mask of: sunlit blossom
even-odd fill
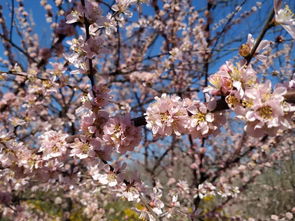
[[[294,14],[291,10],[288,5],[284,5],[286,6],[283,8],[281,8],[282,4],[282,0],[274,0],[275,22],[279,24],[291,35],[294,40],[295,38],[295,18]]]

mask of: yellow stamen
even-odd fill
[[[271,107],[269,106],[264,106],[260,108],[257,110],[257,111],[260,116],[265,119],[270,119],[272,118],[272,114],[273,112]]]
[[[225,100],[226,100],[227,104],[231,107],[232,107],[232,108],[237,106],[239,104],[239,100],[234,96],[232,95],[228,95]]]
[[[204,113],[200,113],[200,112],[192,116],[193,118],[197,120],[197,123],[204,122],[206,118],[206,115]]]

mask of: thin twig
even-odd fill
[[[274,25],[273,21],[274,15],[274,10],[273,8],[269,15],[267,21],[266,21],[262,30],[260,34],[255,42],[255,43],[251,51],[250,55],[249,55],[246,57],[247,65],[251,62],[251,60],[254,56],[257,49],[259,45],[267,31],[269,29]]]
[[[11,42],[12,39],[13,28],[14,16],[14,0],[11,0],[12,8],[11,16],[10,31],[10,35],[9,38]]]

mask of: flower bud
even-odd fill
[[[251,51],[251,49],[249,45],[247,44],[242,44],[240,48],[239,49],[239,53],[242,57],[246,57],[250,55]]]

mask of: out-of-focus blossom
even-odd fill
[[[154,72],[136,71],[129,75],[131,81],[134,81],[142,83],[145,87],[146,86],[150,85],[157,81],[160,74],[156,72]]]
[[[116,12],[117,13],[122,13],[129,17],[133,16],[132,15],[132,12],[129,11],[128,8],[130,5],[131,4],[136,2],[136,0],[116,0],[116,5],[115,3],[112,7],[112,10]]]
[[[68,149],[67,143],[66,143],[65,139],[67,135],[64,134],[60,132],[52,131],[48,131],[41,135],[41,146],[39,149],[40,152],[42,152],[42,158],[45,160],[62,156],[64,154],[65,154]]]
[[[140,200],[140,194],[139,190],[135,187],[131,186],[133,187],[126,187],[126,185],[123,185],[122,189],[120,189],[120,191],[117,195],[117,196],[126,198],[128,201],[139,202]]]
[[[110,51],[106,49],[103,45],[103,39],[100,37],[90,37],[85,43],[83,47],[82,46],[83,51],[87,54],[85,56],[90,59],[94,58],[95,56],[98,57],[103,54],[109,53],[107,52]]]
[[[198,196],[202,199],[206,196],[215,196],[216,194],[216,188],[212,183],[206,182],[201,184],[198,187]]]
[[[153,191],[150,196],[151,198],[151,200],[149,204],[152,208],[153,212],[157,214],[157,215],[161,215],[163,211],[161,210],[164,208],[164,204],[161,199],[162,195],[162,190],[158,188],[154,187],[153,190]]]
[[[75,139],[75,141],[71,146],[71,152],[70,156],[76,157],[80,159],[84,159],[86,158],[95,156],[94,147],[85,141],[80,141],[79,139]],[[81,140],[85,140],[85,137],[84,139]]]
[[[155,219],[154,217],[148,209],[144,206],[137,206],[135,209],[135,211],[139,213],[139,219],[152,221],[156,221],[156,217]]]
[[[99,8],[99,4],[93,1],[87,1],[89,0],[85,1],[85,7],[79,2],[77,3],[77,7],[68,15],[66,17],[66,23],[71,24],[76,22],[83,21],[85,16],[88,21],[88,22],[93,23],[98,21],[99,22],[102,18],[102,11],[100,7]]]
[[[131,151],[140,143],[141,137],[141,131],[139,127],[135,127],[132,122],[129,115],[126,115],[122,116],[117,116],[109,119],[109,120],[105,125],[103,129],[104,135],[103,134],[103,139],[106,145],[115,148],[118,152],[123,153],[127,151]]]
[[[286,8],[281,8],[282,2],[282,0],[274,0],[275,21],[275,22],[279,24],[291,35],[294,40],[295,38],[295,18],[294,14],[291,10],[287,4],[285,7]]]
[[[218,186],[214,186],[212,183],[208,182],[204,182],[198,186],[198,197],[205,200],[208,200],[215,196],[219,196],[223,198],[230,197],[237,197],[237,196],[240,192],[238,187],[226,184],[222,184]]]
[[[0,109],[6,105],[10,103],[14,103],[13,102],[16,98],[15,94],[10,92],[8,92],[4,94],[0,100]]]
[[[99,181],[101,184],[110,186],[111,187],[116,186],[118,184],[116,176],[114,173],[110,172],[111,173],[101,174],[97,174],[93,177],[94,179]]]
[[[54,30],[54,32],[58,37],[59,35],[66,36],[71,36],[75,34],[75,30],[73,26],[74,25],[68,24],[64,21],[66,20],[61,20],[58,25]]]
[[[117,30],[117,24],[114,18],[111,13],[108,13],[106,16],[105,20],[101,20],[100,24],[96,24],[97,28],[104,28],[106,35],[112,35],[110,34]]]

